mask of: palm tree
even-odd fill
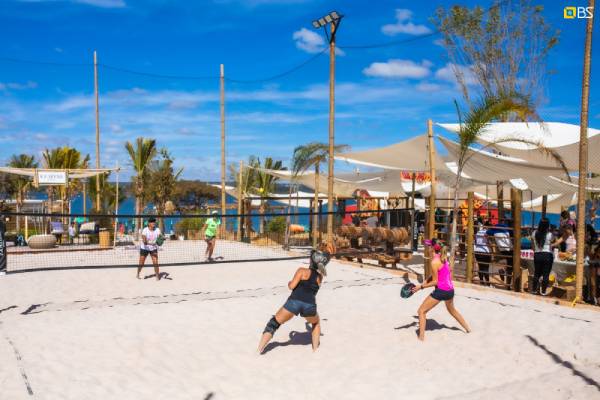
[[[16,208],[17,214],[21,210],[30,187],[31,182],[29,179],[22,176],[17,176],[13,181],[16,187]],[[35,160],[35,155],[20,154],[18,155],[13,155],[8,163],[9,167],[18,168],[32,168],[30,169],[38,168],[38,164]],[[18,232],[20,229],[20,216],[17,216],[16,223],[16,228]]]
[[[259,158],[254,161],[254,165],[251,165],[255,171],[254,182],[255,180],[255,185],[253,189],[261,198],[261,202],[259,211],[260,215],[260,222],[259,233],[264,233],[265,223],[264,213],[265,213],[267,204],[265,198],[270,196],[275,190],[275,185],[279,178],[262,171],[262,169],[279,170],[284,170],[288,169],[284,167],[281,160],[274,161],[271,157],[267,157],[262,164],[260,158]]]
[[[584,263],[584,244],[586,215],[585,198],[586,186],[587,182],[586,178],[588,173],[587,167],[588,153],[588,142],[587,138],[588,132],[590,76],[592,49],[593,17],[587,20],[586,29],[586,34],[584,54],[580,122],[579,166],[579,178],[578,193],[577,210],[579,222],[577,226],[576,275],[576,299],[582,299]],[[595,0],[589,0],[588,5],[590,9],[594,10]]]
[[[88,169],[90,158],[89,154],[82,158],[82,153],[77,150],[77,149],[66,146],[62,148],[62,164],[61,168],[66,170],[75,169]],[[70,201],[71,196],[79,190],[80,186],[79,180],[75,180],[73,181],[68,181],[65,187],[61,187],[62,201],[63,213],[64,211],[64,204]]]
[[[294,149],[292,165],[293,177],[297,177],[308,170],[309,168],[314,167],[315,171],[314,201],[313,208],[312,242],[314,248],[317,244],[317,237],[319,229],[318,225],[319,223],[318,209],[319,201],[320,165],[328,160],[329,154],[329,145],[325,143],[313,142],[299,146]],[[349,149],[349,145],[341,144],[334,147],[334,152],[341,152]]]
[[[134,188],[134,194],[136,199],[135,204],[135,213],[139,215],[143,208],[144,191],[148,178],[148,170],[151,162],[157,155],[156,141],[153,139],[138,137],[135,142],[135,145],[130,142],[125,143],[125,147],[131,159],[132,165],[136,174],[133,178]],[[139,217],[137,223],[137,229],[141,228],[141,220]]]
[[[479,102],[474,104],[463,120],[460,108],[456,104],[460,128],[458,132],[459,145],[456,176],[454,188],[452,228],[450,239],[450,263],[454,264],[456,245],[457,219],[459,205],[458,194],[462,178],[462,173],[472,155],[477,151],[471,147],[477,142],[488,124],[496,120],[505,119],[507,115],[511,115],[522,121],[533,119],[540,120],[528,98],[514,93],[508,95],[490,96],[482,98]],[[484,148],[507,142],[518,142],[530,145],[554,159],[563,169],[570,180],[566,166],[560,156],[553,150],[546,147],[540,142],[531,141],[516,137],[505,137],[487,144]]]
[[[183,171],[182,167],[176,172],[173,167],[174,160],[166,148],[160,149],[160,159],[156,159],[151,162],[149,172],[149,190],[151,194],[149,198],[156,207],[158,215],[164,215],[167,201],[171,200],[175,190],[176,183]],[[159,228],[164,232],[164,218],[159,218]]]
[[[89,196],[92,202],[92,210],[100,210],[103,214],[109,212],[109,210],[115,210],[117,201],[116,194],[116,185],[108,182],[109,174],[102,174],[89,178],[88,188],[89,192]],[[96,191],[96,179],[100,179],[100,200],[101,202],[98,208],[96,204],[98,197]],[[120,189],[118,201],[120,205],[126,198],[124,191]]]

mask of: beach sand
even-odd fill
[[[330,399],[532,399],[600,399],[600,312],[585,308],[572,308],[511,296],[500,291],[458,287],[455,304],[474,330],[470,335],[462,332],[442,304],[430,313],[425,343],[416,338],[416,310],[430,289],[403,300],[398,294],[404,278],[382,270],[361,268],[331,261],[328,278],[318,296],[323,333],[320,350],[313,354],[305,323],[298,317],[281,327],[264,355],[256,355],[256,346],[265,324],[288,297],[287,282],[302,260],[213,264],[163,268],[169,277],[157,283],[154,279],[137,280],[133,269],[47,271],[0,276],[0,398],[9,400],[28,399]],[[151,275],[151,267],[146,267],[144,274]]]

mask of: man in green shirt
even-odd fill
[[[218,215],[218,211],[213,211],[212,213],[213,217],[207,219],[203,227],[205,235],[205,239],[207,246],[205,253],[206,261],[213,261],[212,255],[216,244],[216,238],[217,230],[221,223],[220,219],[213,216]]]

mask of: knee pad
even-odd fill
[[[263,332],[263,333],[267,333],[267,332],[273,335],[274,335],[277,330],[280,326],[281,324],[277,322],[274,316],[273,316],[269,321],[266,326]]]

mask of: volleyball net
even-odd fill
[[[411,252],[412,244],[416,246],[419,227],[424,224],[419,212],[411,208],[402,209],[337,211],[332,213],[320,212],[229,214],[220,215],[212,213],[177,215],[97,215],[22,213],[4,213],[7,273],[52,270],[138,267],[141,255],[147,255],[146,264],[151,265],[151,256],[156,254],[160,266],[190,265],[258,261],[271,261],[307,258],[311,249],[328,240],[328,218],[332,226],[331,240],[335,244],[338,258],[386,260],[392,262]],[[208,249],[213,243],[214,249],[211,255]]]

